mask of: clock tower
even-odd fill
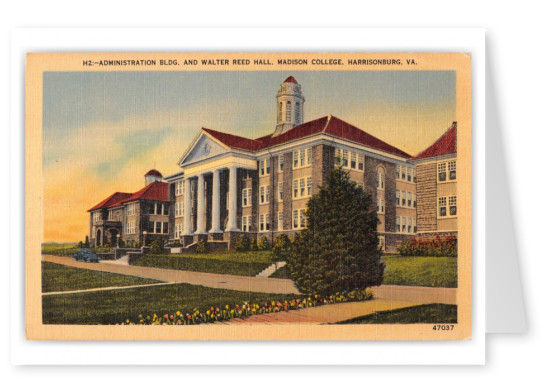
[[[303,107],[305,100],[301,92],[301,86],[293,76],[289,76],[281,85],[277,95],[277,123],[276,128],[272,136],[277,136],[303,123]]]

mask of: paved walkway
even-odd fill
[[[148,267],[132,266],[110,263],[93,263],[77,262],[73,258],[49,255],[43,255],[43,260],[63,265],[85,269],[99,271],[115,273],[153,279],[166,282],[172,282],[185,283],[215,288],[243,291],[284,294],[299,294],[291,280],[229,275],[188,271],[173,270]]]

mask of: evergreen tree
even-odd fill
[[[332,170],[328,176],[326,185],[320,188],[318,193],[308,200],[306,215],[307,227],[296,236],[292,244],[292,254],[288,260],[290,275],[301,293],[326,295],[338,292],[349,292],[356,289],[363,289],[381,284],[385,265],[381,261],[381,252],[378,246],[377,228],[378,220],[376,212],[372,206],[371,196],[350,180],[349,175],[340,166]]]
[[[84,247],[88,248],[89,246],[89,238],[87,234],[85,237]]]

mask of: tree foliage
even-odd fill
[[[292,244],[288,265],[291,277],[297,287],[302,293],[323,295],[349,291],[380,285],[383,279],[384,265],[381,261],[381,252],[378,246],[377,228],[378,220],[376,212],[372,206],[371,196],[350,180],[349,175],[340,166],[332,170],[328,176],[326,185],[320,188],[318,193],[308,200],[306,215],[307,227],[298,234]]]

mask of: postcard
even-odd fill
[[[471,338],[471,241],[471,57],[469,53],[203,53],[28,53],[26,65],[26,336],[33,340],[467,340]]]

